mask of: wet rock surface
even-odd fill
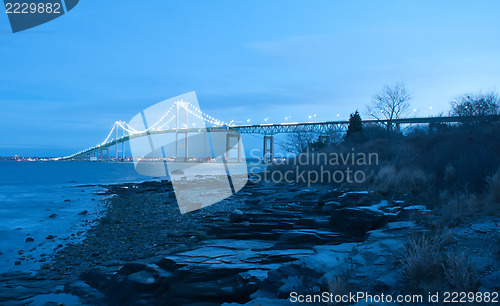
[[[42,268],[36,275],[14,274],[0,276],[0,303],[24,304],[40,296],[50,297],[44,300],[71,305],[76,302],[91,305],[216,305],[224,304],[271,305],[288,304],[285,300],[292,291],[312,294],[330,290],[341,271],[349,270],[352,275],[351,282],[367,290],[392,290],[398,286],[401,276],[395,267],[394,256],[403,246],[409,234],[424,230],[411,219],[427,213],[426,208],[412,207],[406,210],[401,201],[391,203],[370,192],[345,192],[320,188],[302,188],[291,185],[249,184],[236,195],[216,204],[188,214],[179,214],[171,185],[167,182],[149,182],[147,183],[110,186],[107,195],[115,195],[110,198],[106,215],[88,231],[83,241],[62,248]],[[489,289],[499,276],[492,272],[481,281]],[[496,230],[488,223],[461,235]]]

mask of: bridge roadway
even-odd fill
[[[64,157],[53,158],[56,160],[67,160],[87,155],[93,152],[108,148],[112,146],[120,144],[133,139],[151,135],[170,133],[223,132],[229,132],[233,131],[242,134],[262,134],[268,137],[276,134],[283,133],[310,132],[320,134],[327,134],[333,131],[341,132],[346,131],[349,121],[322,121],[320,122],[310,122],[288,123],[266,124],[226,126],[220,127],[194,128],[174,129],[156,130],[124,136],[114,140],[92,147],[86,149],[74,154]],[[401,124],[418,124],[441,123],[456,123],[486,121],[500,121],[500,115],[489,115],[480,117],[466,117],[460,116],[438,117],[405,118],[399,119],[368,119],[362,120],[362,124],[393,124],[397,126]],[[270,144],[272,147],[272,139]]]

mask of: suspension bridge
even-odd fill
[[[203,112],[196,106],[189,102],[180,100],[174,103],[155,123],[144,129],[139,129],[123,121],[116,121],[104,141],[94,146],[87,148],[68,156],[54,158],[53,160],[72,160],[77,159],[100,160],[109,160],[109,149],[115,145],[115,160],[125,160],[125,143],[138,138],[169,133],[181,134],[185,136],[185,151],[184,156],[180,156],[177,149],[174,158],[176,160],[181,157],[183,161],[188,161],[188,135],[192,133],[211,133],[224,132],[228,134],[227,146],[229,146],[229,136],[235,137],[239,140],[241,134],[258,134],[263,135],[263,161],[272,160],[274,155],[274,135],[282,133],[314,133],[318,135],[320,140],[327,141],[332,133],[346,132],[350,121],[329,121],[282,123],[271,123],[247,125],[240,125],[234,124],[234,120],[227,122],[217,119]],[[478,121],[477,117],[451,116],[447,117],[431,117],[387,119],[368,119],[362,120],[362,124],[383,124],[389,127],[394,126],[398,131],[401,124],[459,123]],[[494,121],[500,121],[500,115],[488,115],[481,117],[481,120]],[[194,123],[190,126],[191,118],[196,118],[199,122],[203,122],[205,126],[201,127]],[[184,112],[183,121],[179,120]]]

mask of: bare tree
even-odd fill
[[[304,131],[300,131],[289,134],[286,142],[280,146],[287,152],[296,154],[300,154],[306,150],[308,146],[316,141],[318,137],[315,133]]]
[[[393,85],[385,85],[381,91],[381,92],[375,95],[373,102],[368,108],[369,115],[373,118],[378,119],[383,119],[392,120],[402,118],[409,115],[411,106],[410,103],[411,97],[406,88],[404,83],[400,82]],[[392,130],[392,123],[388,122],[386,126],[388,130]]]
[[[456,116],[464,116],[479,117],[487,115],[495,115],[499,113],[500,103],[499,97],[495,92],[491,92],[483,93],[480,92],[476,94],[466,94],[455,99],[451,102],[452,106],[452,110],[450,112],[451,115]]]
[[[346,132],[344,128],[340,126],[336,126],[338,127],[333,127],[327,130],[325,137],[326,135],[328,138],[328,145],[337,145],[343,142],[345,137]]]

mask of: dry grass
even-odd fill
[[[328,280],[328,286],[329,292],[333,293],[337,295],[344,295],[349,294],[350,290],[352,289],[349,281],[352,277],[354,273],[354,270],[352,262],[347,262],[338,269],[337,273]]]
[[[403,250],[400,260],[402,267],[402,274],[411,289],[424,291],[436,287],[436,284],[442,283],[444,276],[443,264],[444,260],[444,248],[448,241],[448,236],[443,234],[426,234],[416,238],[411,238]]]
[[[478,288],[478,280],[476,271],[473,264],[465,254],[446,251],[452,240],[451,235],[447,232],[436,232],[431,234],[427,233],[419,237],[410,239],[403,251],[400,261],[402,265],[402,274],[410,289],[420,292],[452,289],[457,291],[470,292],[475,292]]]
[[[481,202],[476,195],[466,192],[464,193],[455,195],[450,198],[446,202],[442,207],[442,223],[443,225],[451,227],[459,225],[465,220],[470,217],[475,213],[481,211]]]
[[[494,175],[488,178],[488,192],[489,200],[495,203],[500,203],[500,168]]]
[[[475,214],[496,216],[500,215],[500,168],[495,174],[487,178],[487,187],[484,193],[479,195],[472,194],[465,190],[465,192],[453,195],[446,191],[441,193],[440,196],[441,202],[446,204],[441,206],[442,210],[442,225],[451,227],[460,225],[466,220],[472,218]]]
[[[455,168],[452,164],[448,163],[445,168],[444,172],[443,179],[445,182],[451,182],[455,180],[456,180],[457,174],[457,172]]]
[[[487,178],[488,187],[487,190],[486,195],[487,201],[489,204],[486,209],[488,214],[497,215],[499,214],[500,202],[500,169],[498,169],[498,171],[492,176]]]
[[[453,289],[459,292],[476,292],[479,285],[477,277],[475,271],[471,262],[468,257],[464,254],[458,254],[448,253],[446,256],[446,260],[443,264],[443,269],[446,277],[452,289]]]
[[[433,177],[420,169],[412,167],[404,167],[398,170],[392,165],[384,165],[377,173],[374,178],[375,189],[385,194],[394,193],[415,195],[428,190],[430,185],[432,186]]]

